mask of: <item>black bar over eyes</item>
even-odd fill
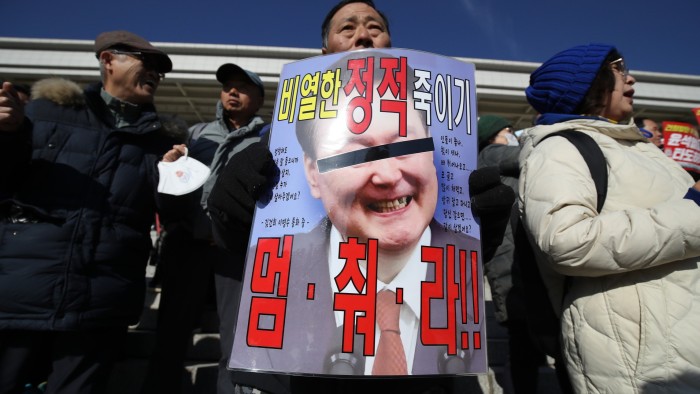
[[[412,154],[425,152],[434,151],[434,143],[431,137],[417,139],[380,145],[344,153],[317,160],[318,172],[323,173],[337,169],[373,161]]]

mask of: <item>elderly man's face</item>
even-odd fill
[[[327,47],[322,48],[322,53],[326,54],[359,49],[370,48],[384,48],[391,47],[391,39],[383,19],[375,9],[363,3],[351,3],[338,10],[331,20],[329,27]]]
[[[135,104],[147,104],[153,102],[155,93],[160,83],[160,75],[156,70],[155,62],[148,58],[141,55],[133,55],[121,53],[115,53],[108,50],[102,54],[109,53],[105,59],[109,62],[107,66],[108,72],[105,78],[105,89],[113,96],[122,100]]]
[[[312,196],[320,198],[331,221],[344,237],[357,237],[364,242],[369,238],[378,239],[380,250],[396,251],[415,246],[433,217],[437,201],[437,178],[432,152],[428,151],[372,161],[320,173],[315,159],[305,156],[305,167]],[[423,119],[409,106],[407,117],[407,137],[400,137],[398,129],[398,114],[381,112],[379,108],[379,98],[375,95],[371,126],[362,134],[357,135],[348,131],[344,117],[321,122],[319,137],[316,141],[317,158],[322,159],[334,155],[374,146],[424,138],[428,136]]]

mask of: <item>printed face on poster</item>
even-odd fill
[[[256,209],[247,261],[230,368],[295,374],[362,375],[418,375],[483,373],[487,370],[479,228],[471,215],[468,176],[476,166],[477,149],[474,72],[473,65],[425,52],[397,49],[355,51],[311,58],[285,65],[280,77],[269,147],[281,172],[269,202]]]

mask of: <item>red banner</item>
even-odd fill
[[[663,121],[662,127],[664,138],[664,150],[666,154],[687,170],[700,173],[700,140],[692,125],[688,123],[678,122],[671,122]],[[696,114],[698,110],[693,110]]]

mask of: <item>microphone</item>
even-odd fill
[[[342,352],[342,347],[336,346],[332,347],[325,361],[324,366],[325,373],[333,375],[364,375],[365,362],[365,358],[362,354],[360,343],[360,335],[355,334],[355,345],[352,353],[346,353]],[[342,343],[342,334],[343,326],[339,326],[335,331],[334,339],[334,344]]]
[[[349,353],[336,352],[331,354],[330,355],[326,363],[326,373],[334,375],[362,375],[365,373],[362,369],[364,363],[353,354]]]
[[[457,355],[450,355],[446,352],[439,354],[438,361],[438,370],[440,374],[459,374],[467,372],[467,354],[462,350],[458,350]]]

